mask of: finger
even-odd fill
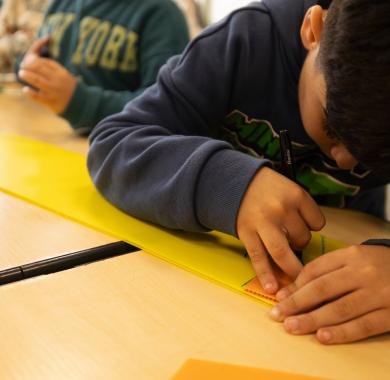
[[[326,221],[324,216],[320,208],[309,194],[305,193],[305,195],[302,199],[300,204],[298,205],[298,209],[301,216],[306,223],[310,230],[316,231],[320,231],[325,225]]]
[[[362,289],[348,294],[309,313],[286,318],[284,322],[285,329],[290,333],[299,335],[311,333],[316,331],[323,327],[338,325],[364,315],[377,309],[378,305],[374,297],[371,297],[369,292]]]
[[[31,55],[31,57],[35,57],[34,64],[34,69],[38,72],[39,68],[43,67],[45,68],[47,72],[52,72],[64,67],[62,65],[53,59],[37,56]]]
[[[287,275],[293,279],[295,279],[301,270],[302,268],[302,264],[296,256],[289,245],[286,235],[281,229],[279,229],[272,225],[268,225],[263,227],[260,235],[266,249],[271,256],[275,262]]]
[[[342,254],[342,250],[339,250],[329,253],[318,258],[305,265],[294,282],[288,286],[282,289],[280,289],[276,296],[277,300],[281,301],[289,296],[310,282],[328,273],[341,269],[345,265],[344,261],[345,255]]]
[[[19,77],[26,82],[31,85],[40,90],[44,90],[46,91],[50,89],[50,83],[46,78],[41,75],[34,72],[28,71],[23,69],[19,71]]]
[[[50,38],[49,36],[44,36],[46,37],[42,37],[33,42],[33,43],[29,49],[29,53],[31,53],[39,55],[43,46],[44,46],[49,42]]]
[[[22,62],[20,66],[20,69],[22,69],[34,72],[39,73],[46,76],[50,75],[53,70],[54,70],[53,65],[53,60],[48,59],[39,57],[39,56],[32,54],[28,54]]]
[[[288,232],[288,236],[287,236],[291,246],[295,249],[302,249],[307,246],[311,239],[311,234],[310,230],[306,224],[301,217],[296,216],[295,218],[290,218],[288,223],[285,224],[285,227]]]
[[[260,238],[257,233],[253,232],[240,237],[247,251],[256,274],[262,286],[267,293],[274,294],[278,288],[278,284],[273,272],[266,250]]]
[[[295,281],[287,286],[279,290],[276,295],[276,299],[280,302],[288,297],[292,294],[298,289],[295,283]]]
[[[290,284],[286,287],[280,289],[276,295],[277,300],[281,301],[285,299],[302,287],[314,280],[326,274],[340,269],[344,266],[343,262],[339,262],[339,260],[332,260],[332,256],[329,252],[329,254],[323,256],[324,259],[317,258],[317,259],[305,265],[299,274],[294,282]]]
[[[280,302],[271,312],[271,316],[278,321],[282,321],[288,316],[300,314],[314,308],[323,303],[342,296],[352,291],[356,290],[356,284],[350,270],[347,268],[343,268],[318,278],[307,284]]]
[[[290,315],[298,314],[305,311],[310,310],[319,305],[341,296],[357,289],[357,285],[355,281],[354,277],[349,268],[344,267],[317,278],[301,287],[288,297],[279,303],[278,308],[281,315],[284,318]]]
[[[316,336],[319,341],[324,344],[340,344],[354,342],[373,336],[385,333],[390,331],[390,313],[388,309],[380,309],[350,321],[337,326],[325,327],[318,330]]]
[[[295,281],[296,288],[299,289],[316,279],[327,274],[338,270],[342,268],[346,265],[345,259],[345,255],[341,254],[343,250],[337,250],[326,254],[319,257],[305,265],[302,270],[299,274]]]
[[[43,104],[47,104],[48,100],[48,96],[45,92],[41,91],[37,91],[31,88],[32,87],[24,86],[22,90],[23,93],[32,99],[39,102]]]

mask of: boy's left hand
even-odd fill
[[[77,83],[76,79],[67,69],[57,62],[51,59],[43,58],[36,54],[28,54],[23,61],[18,74],[20,78],[35,87],[33,88],[26,86],[23,88],[23,92],[32,99],[47,106],[52,109],[55,113],[60,114],[66,109],[74,93]]]
[[[285,330],[293,334],[300,335],[316,332],[317,339],[324,344],[336,344],[352,342],[390,331],[390,248],[382,246],[360,245],[338,250],[322,256],[306,265],[296,279],[294,283],[278,292],[277,297],[280,303],[271,310],[271,318],[284,323]]]

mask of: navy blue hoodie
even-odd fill
[[[373,174],[358,167],[351,171],[342,170],[322,153],[306,133],[301,122],[298,103],[298,83],[306,52],[300,40],[300,28],[307,9],[317,3],[313,0],[263,0],[236,11],[222,21],[209,28],[188,46],[183,55],[172,58],[159,73],[158,81],[141,96],[129,103],[121,113],[105,119],[93,130],[88,161],[90,173],[98,189],[108,200],[127,213],[172,228],[194,231],[213,229],[236,235],[236,219],[242,198],[253,177],[262,166],[271,165],[279,169],[279,130],[289,129],[297,164],[297,181],[323,204],[342,206],[363,190],[383,184]]]

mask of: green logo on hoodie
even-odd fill
[[[252,119],[239,111],[235,110],[226,117],[223,124],[223,130],[224,138],[241,151],[256,157],[271,159],[277,169],[280,165],[280,159],[279,136],[270,123],[266,120]],[[322,164],[324,171],[316,169],[309,164],[305,162],[305,157],[313,152],[313,146],[304,145],[292,142],[292,147],[296,158],[303,164],[297,164],[297,181],[308,190],[311,195],[316,196],[328,196],[328,204],[337,205],[342,201],[343,196],[352,196],[358,193],[361,187],[343,182],[332,176],[326,171],[326,167]]]

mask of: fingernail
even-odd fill
[[[332,335],[330,331],[328,330],[320,330],[318,334],[319,336],[320,341],[325,343],[329,343],[332,339]]]
[[[272,318],[277,321],[281,321],[282,319],[282,314],[280,308],[277,306],[276,306],[272,308],[270,312],[271,318]]]
[[[289,318],[285,320],[284,324],[285,326],[287,331],[291,333],[298,333],[299,331],[300,324],[298,319],[296,318]]]
[[[274,284],[270,282],[266,283],[265,283],[263,287],[266,292],[270,293],[274,291]]]
[[[286,289],[281,289],[276,295],[276,297],[278,301],[282,301],[284,299],[288,297],[289,293],[290,292]]]

